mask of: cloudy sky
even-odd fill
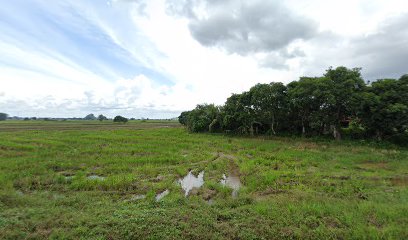
[[[197,103],[211,103],[222,104],[230,94],[242,92],[257,83],[282,82],[287,83],[300,77],[321,75],[330,66],[362,67],[364,79],[371,80],[387,77],[398,77],[408,72],[408,0],[344,0],[340,1],[314,0],[289,0],[285,1],[265,0],[81,0],[14,0],[0,2],[0,111],[10,115],[46,117],[82,117],[89,113],[102,114],[112,117],[119,114],[129,117],[169,118],[177,116],[181,111],[192,109]]]

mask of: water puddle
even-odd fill
[[[91,175],[87,177],[88,179],[93,180],[104,181],[105,179],[105,177],[96,175]]]
[[[180,184],[185,193],[185,196],[188,196],[189,192],[194,188],[200,188],[204,183],[204,171],[201,171],[198,175],[197,177],[193,175],[192,171],[188,171],[190,172],[182,179],[178,179],[180,180],[178,181]]]
[[[146,198],[146,195],[140,194],[138,195],[133,195],[130,200],[130,201],[134,201],[141,200]]]
[[[156,195],[155,199],[157,202],[161,200],[163,197],[167,196],[170,192],[167,188],[166,190]]]
[[[239,176],[232,173],[230,173],[227,177],[224,173],[220,182],[221,184],[230,188],[233,190],[232,193],[232,197],[237,197],[238,193],[239,190],[242,184],[241,183]]]
[[[211,206],[214,204],[214,200],[212,199],[210,199],[206,201],[207,204]]]

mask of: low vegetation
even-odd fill
[[[291,137],[264,136],[252,137],[241,137],[216,134],[190,134],[176,122],[130,121],[126,124],[115,124],[111,122],[94,120],[57,122],[35,121],[6,121],[0,123],[0,239],[160,239],[274,239],[278,238],[299,239],[408,239],[408,150],[396,145],[366,141],[333,141]],[[186,198],[177,181],[190,171],[195,175],[204,170],[204,186],[193,190]],[[234,199],[231,188],[223,186],[220,182],[224,175],[232,171],[238,175],[242,185]],[[154,196],[168,189],[170,193],[158,202]]]

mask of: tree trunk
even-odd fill
[[[376,131],[376,137],[378,141],[381,141],[382,139],[382,133],[378,128]]]
[[[333,135],[335,139],[339,141],[340,139],[341,141],[341,134],[339,130],[339,128],[336,124],[333,129]]]
[[[249,130],[250,132],[250,136],[254,136],[254,130],[253,125],[252,123]]]
[[[304,121],[302,117],[302,137],[305,137],[306,133],[305,126],[304,125]]]
[[[275,135],[276,135],[276,133],[274,127],[275,123],[275,119],[274,115],[272,115],[271,130],[272,134]]]

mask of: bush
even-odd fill
[[[121,122],[125,123],[128,122],[128,119],[119,115],[120,116],[116,116],[113,120],[115,122]]]
[[[0,121],[3,121],[7,119],[8,115],[5,113],[0,113]]]

